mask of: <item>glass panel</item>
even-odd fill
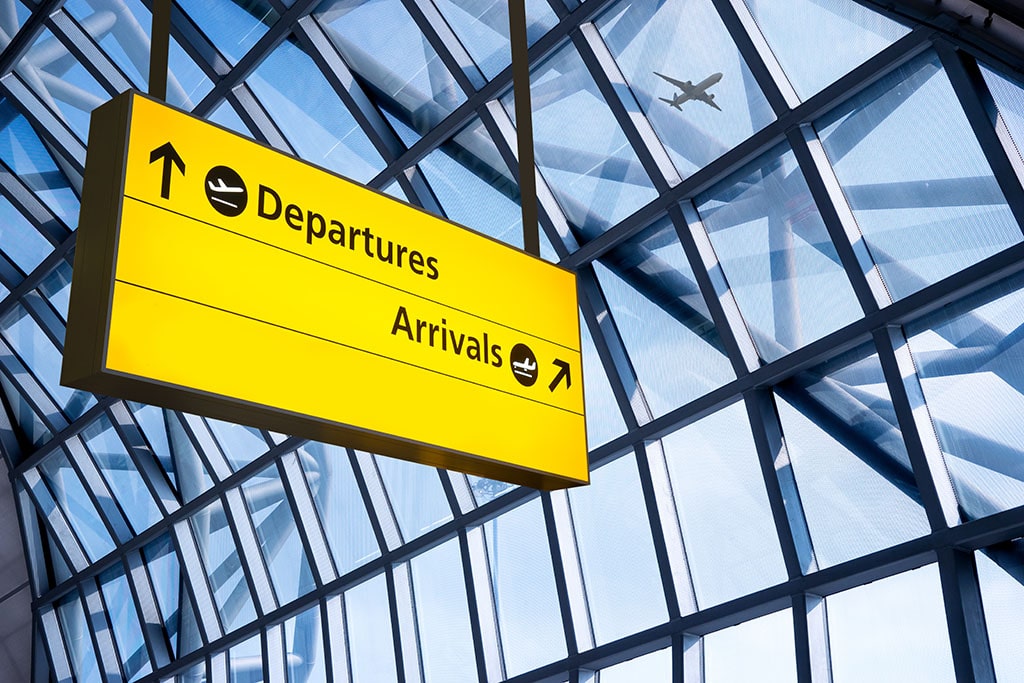
[[[377,174],[384,166],[383,160],[310,57],[289,38],[273,51],[253,72],[246,81],[301,158],[364,183]]]
[[[172,462],[168,430],[168,426],[165,421],[166,412],[162,409],[129,401],[128,405],[132,412],[133,416],[140,427],[155,457],[168,474],[172,485],[176,485],[175,469]]]
[[[899,299],[1022,240],[1021,235],[937,57],[928,53],[899,68],[815,125],[870,251],[893,297]]]
[[[79,594],[76,589],[57,603],[56,609],[70,660],[79,683],[99,683],[102,679],[83,607],[79,599]]]
[[[97,510],[77,472],[73,469],[64,451],[59,450],[46,458],[38,467],[54,498],[60,506],[83,546],[89,558],[94,562],[115,549],[114,543]]]
[[[645,683],[667,683],[672,680],[672,648],[666,648],[601,670],[599,679],[600,683],[635,683],[641,681]]]
[[[592,450],[620,435],[626,431],[625,423],[612,390],[608,376],[594,344],[593,338],[588,327],[581,314],[580,326],[582,350],[582,361],[584,380],[585,407],[588,448]]]
[[[336,446],[311,442],[297,451],[339,574],[344,574],[379,556],[380,552],[364,503],[353,474],[347,451]]]
[[[397,680],[394,640],[385,575],[379,575],[345,592],[344,600],[350,662],[353,683],[376,683],[380,681]]]
[[[868,681],[875,683],[904,683],[911,681],[938,683],[955,681],[937,565],[927,566],[830,596],[826,600],[833,683],[850,683]]]
[[[179,640],[200,639],[192,623],[193,631],[182,636],[183,617],[180,609],[182,601],[188,602],[187,594],[182,589],[182,578],[179,560],[169,535],[164,535],[143,548],[142,552],[155,594],[172,654],[180,654],[178,647]],[[195,648],[184,647],[183,651]]]
[[[116,566],[101,575],[99,580],[107,612],[112,628],[125,674],[129,681],[135,681],[153,670],[152,669],[139,618],[123,567]]]
[[[118,0],[101,4],[95,0],[68,0],[63,6],[80,24],[84,31],[97,41],[104,52],[121,70],[139,91],[147,89],[149,72],[151,13],[140,0]],[[185,52],[172,35],[169,47],[166,102],[190,111],[202,97],[212,89],[212,83]]]
[[[595,237],[656,196],[652,183],[596,86],[591,75],[573,45],[568,44],[531,71],[531,99],[536,163],[570,222],[580,229],[579,241],[583,243]],[[515,118],[513,95],[510,91],[501,100],[510,117]]]
[[[9,381],[5,375],[0,374],[0,385],[10,411],[16,424],[25,438],[34,446],[39,446],[47,441],[53,436],[33,406],[13,384]],[[0,357],[0,364],[9,365],[11,359]]]
[[[185,430],[179,417],[170,411],[164,410],[163,415],[167,425],[170,442],[173,466],[168,472],[172,479],[177,481],[183,498],[187,502],[195,498],[213,486],[213,481],[206,468],[197,450]]]
[[[5,3],[4,11],[0,13],[0,49],[6,48],[21,27],[25,22],[29,16],[30,12],[22,2],[12,2]]]
[[[744,404],[739,401],[669,435],[662,440],[698,606],[702,608],[727,601],[786,580],[787,576]]]
[[[14,70],[36,94],[46,106],[84,142],[88,136],[89,118],[93,109],[107,101],[110,96],[48,28],[44,29]]]
[[[70,264],[62,260],[51,273],[44,278],[39,287],[40,292],[60,315],[63,321],[66,321],[69,302],[72,273]]]
[[[793,472],[800,491],[800,499],[820,569],[927,534],[929,527],[883,373],[873,345],[840,356],[779,385],[775,390],[778,411]]]
[[[492,595],[496,611],[507,676],[511,677],[567,656],[551,558],[541,503],[538,498],[507,512],[483,525],[488,554]]]
[[[760,29],[800,97],[806,99],[908,33],[909,29],[857,3],[844,0],[745,0]]]
[[[635,457],[630,453],[592,472],[590,487],[570,489],[569,495],[580,558],[596,643],[600,645],[666,621],[668,616],[648,518],[640,485]]]
[[[770,361],[834,331],[862,316],[862,311],[792,151],[783,146],[773,150],[753,164],[697,198],[698,210],[723,270],[761,356]]]
[[[645,409],[636,404],[644,401],[655,416],[661,415],[734,379],[735,375],[671,222],[666,218],[628,242],[616,248],[594,266],[614,319],[638,377],[643,397],[633,396],[634,408],[646,419]]]
[[[980,70],[994,100],[1004,123],[1010,132],[1012,142],[1015,149],[1007,152],[1011,154],[1016,153],[1018,159],[1024,159],[1021,155],[1021,147],[1024,142],[1024,90],[1019,84],[979,63]]]
[[[323,645],[323,635],[321,630],[320,605],[314,606],[285,622],[285,655],[288,667],[288,679],[290,683],[328,683]]]
[[[271,578],[280,604],[285,604],[314,589],[315,585],[309,562],[300,538],[293,513],[285,493],[276,465],[271,465],[246,481],[242,489]]]
[[[221,53],[234,63],[241,59],[279,18],[271,3],[264,0],[178,0],[178,4],[203,31]]]
[[[129,456],[123,443],[106,416],[103,416],[83,430],[82,436],[100,471],[115,497],[117,503],[128,519],[137,534],[161,519],[162,515],[156,505],[137,468],[133,459]]]
[[[217,500],[194,515],[190,521],[225,631],[229,632],[254,619],[256,615],[251,594],[242,569],[241,559],[230,529],[221,501]]]
[[[386,489],[391,506],[397,518],[404,540],[409,541],[453,518],[439,478],[436,468],[388,457],[376,456],[375,459]]]
[[[1024,321],[1024,277],[1019,275],[971,298],[946,307],[936,314],[907,326],[906,330],[930,416],[945,458],[962,513],[966,519],[972,519],[1024,504],[1024,430],[1019,417],[1024,409],[1024,347],[1020,344]]]
[[[772,111],[710,0],[625,0],[613,6],[597,20],[598,28],[630,87],[630,93],[621,93],[622,97],[636,100],[659,136],[677,168],[685,178],[775,119]]]
[[[0,247],[5,255],[26,274],[31,273],[53,249],[53,245],[4,197],[0,197]]]
[[[61,353],[26,310],[19,303],[0,319],[0,333],[11,345],[20,358],[49,393],[63,409],[69,418],[76,419],[95,403],[94,397],[90,394],[64,387],[60,382],[59,376],[62,363]]]
[[[230,130],[249,138],[254,138],[253,133],[240,117],[235,108],[229,101],[225,100],[220,103],[207,117],[208,120]]]
[[[229,649],[229,657],[230,679],[231,683],[260,683],[264,680],[263,673],[263,662],[261,636],[257,634]]]
[[[207,422],[233,469],[238,470],[268,450],[268,445],[258,429],[207,418]]]
[[[1019,616],[1024,605],[1024,550],[1021,539],[1017,539],[974,553],[984,609],[984,619],[987,630],[997,680],[1004,683],[1015,680],[1024,668],[1024,650],[1020,646],[1020,623]]]
[[[511,55],[509,43],[509,20],[507,3],[500,0],[436,0],[435,4],[483,73],[489,78],[493,78],[511,63]],[[527,42],[531,45],[557,22],[557,17],[545,0],[526,0],[526,22]]]
[[[703,639],[704,655],[705,683],[744,683],[751,680],[760,683],[787,683],[798,680],[796,666],[793,616],[790,608],[706,635]]]
[[[425,683],[443,683],[463,681],[472,683],[478,680],[466,591],[466,584],[460,549],[459,541],[456,537],[414,558],[410,561],[415,603],[415,611]]]
[[[495,499],[500,496],[518,487],[510,483],[474,476],[476,475],[466,475],[475,500],[478,506]]]
[[[400,0],[339,0],[324,3],[314,13],[351,69],[370,86],[379,107],[420,135],[424,135],[465,100],[465,96]]]

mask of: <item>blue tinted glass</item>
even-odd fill
[[[582,243],[595,237],[656,196],[651,180],[623,133],[580,56],[571,43],[531,70],[531,100],[536,163],[569,221],[580,230],[578,240]],[[501,100],[510,117],[515,117],[513,93],[509,93]]]
[[[0,250],[26,274],[32,272],[53,249],[50,243],[6,198],[0,197]]]
[[[168,431],[168,427],[165,421],[166,412],[161,408],[130,402],[128,404],[147,441],[155,457],[160,463],[169,477],[172,485],[176,485],[174,467],[172,462]]]
[[[285,604],[312,590],[315,586],[310,566],[276,466],[272,465],[246,481],[241,487],[279,602]]]
[[[70,265],[65,261],[61,261],[53,271],[40,283],[39,290],[51,305],[60,315],[62,320],[66,321],[70,295],[70,289],[72,273]]]
[[[212,486],[213,482],[199,454],[185,430],[179,417],[167,411],[163,412],[167,426],[171,450],[171,461],[172,469],[167,470],[173,481],[177,481],[182,496],[187,503]]]
[[[997,106],[999,114],[1010,133],[1015,149],[1011,153],[1016,153],[1017,157],[1021,159],[1021,148],[1024,143],[1024,89],[1018,83],[979,64],[984,79]]]
[[[162,517],[134,462],[108,419],[104,416],[83,430],[82,436],[100,471],[115,497],[118,504],[128,519],[137,534],[162,518]]]
[[[118,565],[100,576],[100,583],[108,616],[113,629],[115,639],[125,673],[129,681],[137,680],[152,670],[150,661],[139,619],[124,570]]]
[[[1013,681],[1024,668],[1024,649],[1019,647],[1019,616],[1024,605],[1024,582],[1020,581],[1024,573],[1024,557],[1021,539],[1012,541],[974,553],[984,608],[984,617],[997,680],[1001,682]]]
[[[453,518],[439,478],[436,468],[393,458],[377,456],[375,459],[385,486],[391,506],[396,516],[404,539],[408,541]]]
[[[322,629],[319,604],[285,621],[285,655],[288,668],[288,679],[290,683],[326,683],[327,679],[326,665],[322,643],[324,636]]]
[[[746,4],[797,93],[804,99],[820,90],[909,32],[907,28],[857,3],[844,0],[745,0]]]
[[[373,683],[397,680],[394,642],[385,575],[379,575],[345,592],[344,596],[350,665],[353,683]]]
[[[963,513],[968,520],[1024,504],[1024,431],[1020,419],[1024,406],[1024,350],[1018,340],[1024,325],[1024,278],[1018,276],[972,298],[947,307],[937,314],[907,326],[906,331],[928,409]]]
[[[169,536],[164,535],[143,548],[142,552],[155,594],[167,637],[173,654],[178,652],[178,643],[181,635],[182,615],[180,600],[189,600],[181,590],[182,579],[179,560]]]
[[[96,561],[114,549],[114,543],[85,487],[78,474],[72,467],[64,451],[60,449],[44,460],[39,469],[54,498],[58,502],[90,559]]]
[[[627,454],[591,473],[590,487],[571,489],[569,494],[580,559],[596,642],[600,645],[667,620],[667,610],[648,518],[640,485],[635,456]]]
[[[252,597],[242,569],[241,559],[229,526],[222,503],[217,500],[201,510],[190,519],[194,535],[225,630],[230,631],[254,619],[256,615]]]
[[[757,84],[710,0],[624,0],[612,6],[597,22],[602,37],[630,86],[629,92],[619,92],[628,108],[635,108],[634,98],[651,123],[681,174],[688,176],[772,121],[774,116]]]
[[[266,32],[268,27],[276,23],[279,15],[270,3],[264,0],[178,0],[178,4],[203,31],[219,50],[224,55],[232,62],[237,62]]]
[[[589,329],[584,320],[580,320],[585,400],[588,448],[593,449],[622,434],[626,431],[625,423],[612,390],[606,370],[599,356]]]
[[[894,299],[903,297],[1018,242],[1023,238],[967,121],[951,85],[936,56],[927,53],[891,73],[815,126],[872,256]]]
[[[364,503],[353,474],[347,451],[336,446],[311,442],[297,451],[339,574],[344,574],[380,555],[380,551]]]
[[[705,683],[744,683],[751,680],[760,683],[788,683],[797,680],[793,618],[791,610],[787,609],[709,634],[703,637]]]
[[[312,163],[322,166],[358,181],[366,181],[376,175],[384,166],[382,159],[309,56],[290,40],[286,40],[266,58],[246,81],[299,155]]]
[[[787,576],[744,404],[740,401],[681,429],[662,440],[692,579],[698,603],[701,608],[727,601],[786,580]]]
[[[861,317],[862,311],[792,151],[781,146],[697,199],[698,210],[723,270],[761,356],[768,360],[774,360]]]
[[[229,101],[225,100],[212,111],[207,117],[208,120],[242,135],[250,138],[254,137],[251,131],[238,114],[234,107]]]
[[[56,609],[70,660],[79,683],[98,683],[103,680],[98,665],[84,610],[79,598],[79,592],[75,590],[65,597],[57,604]]]
[[[263,669],[263,654],[261,637],[259,633],[230,648],[229,654],[230,683],[260,683],[264,682]]]
[[[239,469],[267,451],[268,445],[258,429],[213,419],[206,419],[209,425],[233,469]]]
[[[14,422],[22,432],[26,439],[35,446],[41,445],[53,436],[36,410],[15,386],[9,381],[5,375],[0,374],[0,387],[6,400]],[[6,365],[10,364],[8,359],[0,358],[0,362]]]
[[[491,479],[479,477],[474,475],[467,475],[467,479],[477,505],[482,505],[518,487],[509,483]]]

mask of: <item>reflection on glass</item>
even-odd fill
[[[416,557],[410,561],[415,605],[415,611],[425,683],[456,683],[460,681],[471,683],[478,680],[470,623],[465,581],[459,542],[457,537]]]
[[[323,3],[314,13],[350,68],[372,87],[373,95],[379,107],[418,136],[426,133],[465,100],[465,96],[446,67],[433,49],[400,0],[337,0]]]
[[[63,634],[68,654],[77,679],[81,681],[100,681],[101,677],[84,610],[76,589],[56,603],[56,610]]]
[[[937,565],[927,565],[921,568],[826,597],[828,636],[833,683],[904,683],[908,681],[926,681],[930,683],[952,683],[955,679]]]
[[[786,609],[708,634],[703,638],[705,683],[745,683],[752,680],[761,683],[787,683],[797,680],[793,617],[792,610]]]
[[[221,53],[234,63],[241,59],[279,18],[279,14],[267,0],[178,0],[178,4],[203,31]]]
[[[653,683],[672,681],[672,648],[667,648],[600,670],[600,683],[633,683],[641,681]]]
[[[152,669],[138,615],[123,568],[118,565],[100,575],[99,581],[105,605],[126,677],[130,681],[134,681],[149,673]]]
[[[569,493],[573,521],[596,644],[600,645],[666,621],[667,610],[651,533],[650,522],[645,510],[635,457],[631,452],[592,472],[590,486],[571,489]]]
[[[626,387],[640,416],[646,420],[645,409],[635,405],[645,399],[651,412],[659,416],[732,380],[735,376],[705,302],[686,259],[671,221],[666,218],[624,244],[617,247],[595,264],[595,270],[642,389],[643,398],[638,397],[633,387]]]
[[[268,444],[258,429],[208,418],[207,422],[233,469],[238,470],[268,450]]]
[[[996,72],[979,63],[980,70],[995,103],[1002,120],[1010,132],[1013,149],[1008,149],[1007,153],[1016,155],[1019,160],[1024,159],[1021,154],[1022,145],[1024,145],[1024,90],[1018,82],[1010,80],[1010,78]]]
[[[353,683],[373,683],[397,680],[394,640],[385,575],[379,575],[345,592],[344,598],[346,630],[348,639],[350,666]]]
[[[180,601],[188,602],[187,596],[182,589],[182,578],[179,560],[169,535],[163,535],[143,548],[142,553],[164,625],[164,629],[173,654],[179,654],[178,645],[180,639],[192,645],[181,648],[184,652],[194,649],[200,642],[194,619],[190,623],[184,618]],[[190,618],[192,613],[188,610]]]
[[[94,562],[114,549],[114,543],[98,511],[77,472],[72,467],[64,450],[58,450],[43,461],[39,466],[39,470],[51,493],[71,525],[90,559]]]
[[[654,128],[682,176],[688,176],[772,121],[774,116],[765,98],[710,0],[621,0],[598,19],[597,25],[606,44],[630,86],[630,90]],[[663,100],[685,98],[685,90],[662,78],[659,74],[694,85],[709,82],[704,88],[694,90],[694,98],[705,92],[712,104],[693,99],[680,102],[678,109]]]
[[[962,513],[968,520],[1024,504],[1024,432],[1020,418],[1024,410],[1024,351],[1020,337],[1024,324],[1024,278],[1017,276],[966,300],[947,307],[935,314],[905,327],[927,405],[957,496]]]
[[[506,512],[483,525],[488,554],[492,595],[496,611],[506,674],[511,677],[566,656],[566,649],[549,546],[546,540],[546,530],[540,498]]]
[[[482,505],[516,488],[516,485],[501,481],[480,477],[473,475],[467,475],[467,479],[477,505]]]
[[[926,54],[897,69],[815,125],[870,252],[893,298],[899,299],[1018,242],[1023,238],[936,55]]]
[[[263,674],[263,662],[261,636],[257,634],[230,648],[229,654],[230,683],[262,683],[264,679]]]
[[[776,386],[776,403],[786,445],[819,568],[829,566],[927,534],[929,527],[879,360],[872,346],[842,355]]]
[[[241,487],[279,603],[285,604],[314,589],[315,585],[309,562],[299,535],[297,525],[276,465],[271,465],[246,481]]]
[[[251,593],[242,569],[242,561],[230,529],[221,500],[216,500],[192,516],[190,522],[225,631],[229,632],[255,618],[256,614]]]
[[[744,0],[769,45],[799,96],[804,99],[814,94],[909,32],[907,28],[857,3],[844,0]]]
[[[309,162],[325,167],[357,181],[365,182],[377,174],[384,166],[383,160],[314,62],[291,38],[279,45],[253,72],[246,81],[298,155]]]
[[[285,639],[285,656],[288,669],[288,683],[327,683],[326,665],[322,643],[323,635],[321,629],[320,608],[318,604],[287,620],[284,625]]]
[[[28,400],[5,375],[0,374],[0,388],[13,417],[14,422],[22,432],[26,439],[34,446],[40,446],[51,438],[52,434],[37,411]],[[0,362],[6,366],[10,366],[10,358],[5,358],[0,353]]]
[[[376,456],[375,459],[386,489],[390,504],[396,516],[404,540],[409,541],[453,518],[436,469],[425,465],[383,456]]]
[[[584,380],[585,406],[588,448],[592,450],[618,436],[626,431],[625,423],[612,390],[606,370],[598,354],[588,326],[581,316],[580,322],[582,361]]]
[[[569,43],[551,57],[532,69],[531,84],[535,161],[570,223],[579,229],[578,240],[581,244],[594,238],[656,196],[652,183],[599,91],[591,75],[573,45]],[[505,108],[514,121],[514,100],[511,92],[501,99]]]
[[[53,249],[53,245],[4,197],[0,197],[0,238],[4,255],[25,274],[31,273]]]
[[[786,580],[787,576],[744,404],[741,400],[669,435],[662,440],[692,579],[699,607],[704,608],[727,601]]]
[[[129,455],[123,443],[106,416],[102,417],[90,425],[82,432],[82,436],[97,465],[100,472],[106,481],[118,505],[137,534],[163,518],[133,460]]]
[[[974,553],[984,609],[984,617],[997,681],[1013,681],[1024,669],[1024,652],[1019,643],[1020,634],[1019,617],[1024,606],[1024,544],[1019,538]]]
[[[72,276],[71,266],[66,261],[62,261],[43,280],[40,284],[39,291],[61,317],[62,321],[66,321],[70,295],[70,288]],[[3,238],[2,233],[0,233],[0,242]]]
[[[343,449],[332,445],[310,442],[297,452],[339,574],[344,574],[379,556],[380,552],[362,497],[354,477],[347,452]]]
[[[493,78],[512,62],[509,44],[509,28],[508,3],[501,0],[437,0],[435,4],[483,73],[489,78]],[[556,15],[544,0],[526,0],[526,24],[527,42],[531,45],[558,21]]]
[[[776,149],[709,191],[697,197],[697,207],[723,270],[761,356],[770,362],[859,318],[862,312],[792,151],[783,146]]]

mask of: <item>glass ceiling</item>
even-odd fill
[[[1018,617],[1024,605],[1024,193],[1024,57],[978,39],[981,24],[901,12],[864,0],[526,0],[542,256],[578,273],[592,485],[550,494],[60,386],[59,377],[91,109],[127,88],[147,89],[151,3],[144,0],[0,0],[0,449],[9,467],[33,598],[32,659],[34,681],[515,683],[1017,681],[1024,666]],[[507,5],[503,0],[176,0],[167,101],[176,106],[518,247],[522,244]]]

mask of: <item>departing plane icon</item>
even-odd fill
[[[238,208],[238,203],[230,201],[225,198],[217,196],[217,193],[245,193],[245,188],[228,185],[223,178],[217,177],[215,182],[211,180],[207,181],[209,190],[208,195],[210,200],[226,205],[233,208]]]
[[[681,104],[690,100],[698,100],[720,111],[722,110],[714,101],[714,94],[707,93],[707,89],[719,82],[723,78],[723,73],[715,73],[695,85],[690,81],[683,81],[675,79],[657,72],[652,72],[656,75],[681,89],[682,92],[675,94],[671,99],[665,98],[658,98],[681,112]]]

